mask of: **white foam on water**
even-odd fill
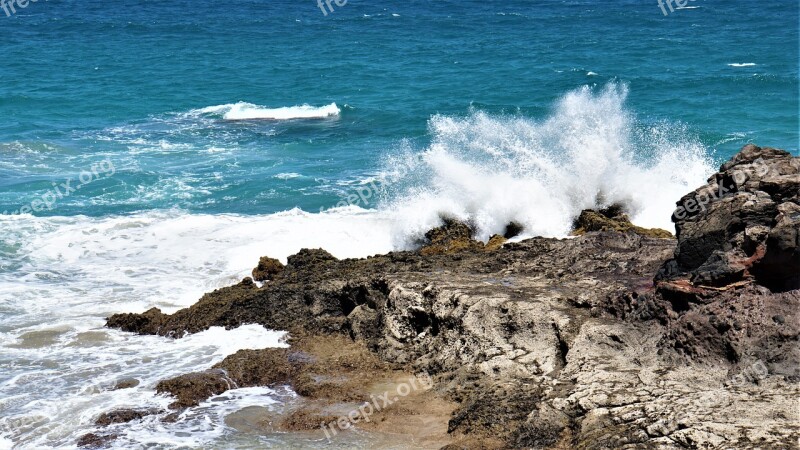
[[[196,407],[184,411],[176,423],[163,423],[158,416],[148,417],[140,421],[110,428],[110,431],[118,432],[119,436],[113,443],[113,448],[128,449],[146,442],[148,446],[155,446],[163,448],[205,448],[211,442],[218,442],[230,434],[230,429],[221,425],[229,415],[246,408],[253,407],[272,409],[279,403],[279,399],[284,396],[271,389],[263,387],[255,387],[230,390],[220,395],[213,396]]]
[[[292,172],[288,173],[280,173],[273,176],[273,178],[284,180],[286,180],[303,177],[302,176],[302,175],[298,173]]]
[[[298,106],[271,108],[266,107],[244,102],[212,106],[192,111],[191,113],[202,115],[220,115],[226,120],[254,120],[258,119],[271,120],[316,119],[334,117],[338,116],[341,112],[340,108],[334,103],[319,107],[315,107],[307,104]]]

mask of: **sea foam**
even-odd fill
[[[238,102],[238,103],[213,106],[191,111],[200,115],[221,115],[224,120],[281,120],[304,119],[318,119],[338,116],[341,112],[340,108],[334,103],[319,107],[307,105],[273,108],[269,108],[245,102]]]

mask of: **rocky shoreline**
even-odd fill
[[[252,278],[205,295],[194,305],[169,316],[154,308],[142,314],[116,314],[106,324],[125,331],[176,338],[215,326],[233,327],[254,323],[289,332],[290,348],[240,351],[210,369],[159,382],[157,392],[174,396],[173,411],[115,410],[98,418],[99,432],[83,437],[81,446],[101,446],[114,437],[101,427],[155,413],[174,421],[175,412],[229,389],[250,386],[288,386],[302,398],[282,415],[256,420],[265,431],[308,432],[325,439],[321,424],[332,424],[415,373],[430,374],[432,384],[397,401],[352,426],[370,433],[399,436],[412,448],[544,448],[567,449],[642,448],[798,448],[800,440],[800,159],[784,151],[747,145],[703,186],[680,200],[674,217],[677,240],[664,231],[634,227],[618,207],[582,214],[575,226],[578,236],[567,239],[534,238],[512,243],[505,241],[522,230],[510,223],[505,236],[494,236],[487,244],[474,240],[468,225],[452,221],[428,233],[419,251],[391,253],[364,259],[338,260],[322,249],[305,249],[288,258],[287,264],[263,257]]]

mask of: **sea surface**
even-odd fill
[[[176,341],[104,329],[104,318],[116,312],[141,312],[154,306],[170,313],[195,302],[204,292],[238,282],[264,254],[282,259],[304,247],[323,247],[338,257],[364,256],[409,247],[444,216],[467,220],[485,240],[514,220],[525,226],[525,235],[565,236],[580,209],[622,202],[639,225],[673,229],[669,219],[675,203],[748,141],[798,152],[798,1],[696,0],[683,9],[662,11],[657,0],[349,1],[325,12],[312,0],[233,0],[228,2],[117,0],[51,0],[32,3],[8,17],[0,9],[0,448],[72,448],[100,413],[119,407],[166,407],[170,400],[154,394],[157,380],[209,367],[237,349],[282,346],[283,333],[251,325],[232,330],[213,329]],[[277,410],[294,396],[290,391],[253,388],[230,391],[182,414],[177,423],[162,423],[155,417],[113,427],[116,448],[300,448],[392,446],[356,432],[331,443],[321,433],[298,435],[260,433],[234,426],[241,411]],[[139,379],[136,388],[111,391],[117,380]]]

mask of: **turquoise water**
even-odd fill
[[[374,4],[352,0],[325,17],[313,1],[237,1],[224,3],[175,2],[53,1],[32,4],[12,17],[0,16],[3,62],[0,68],[0,211],[15,211],[53,181],[60,181],[109,156],[118,170],[110,180],[88,185],[82,193],[43,215],[102,215],[171,207],[211,213],[263,214],[299,207],[309,211],[333,206],[346,191],[340,184],[360,181],[384,168],[386,156],[406,143],[422,151],[431,140],[427,122],[432,115],[463,116],[474,110],[544,119],[560,96],[583,85],[602,86],[612,81],[630,86],[626,106],[645,125],[666,121],[723,158],[749,141],[798,151],[798,1],[698,1],[665,17],[655,1],[505,1],[410,1]],[[181,117],[190,110],[242,101],[271,108],[308,104],[319,107],[335,102],[343,111],[337,120],[227,123]],[[296,178],[274,177],[281,174],[301,174]]]
[[[313,0],[190,2],[49,0],[31,3],[9,18],[0,10],[0,404],[0,448],[73,448],[79,436],[91,432],[117,433],[116,448],[353,447],[383,441],[356,432],[330,445],[321,432],[293,436],[236,428],[228,418],[243,411],[256,417],[291,400],[291,393],[263,388],[235,390],[185,412],[176,423],[162,423],[157,416],[103,430],[93,424],[98,414],[119,407],[165,407],[171,400],[154,394],[158,380],[209,367],[237,349],[277,346],[279,335],[257,326],[210,330],[176,342],[104,329],[105,316],[159,307],[168,313],[194,303],[203,293],[242,280],[263,254],[284,259],[303,247],[324,247],[338,257],[360,257],[409,246],[445,214],[471,223],[482,240],[514,221],[524,225],[524,235],[564,236],[580,209],[622,203],[638,225],[667,227],[676,200],[705,181],[717,165],[749,141],[798,153],[798,1],[695,1],[665,16],[655,0],[418,1],[370,3],[352,0],[325,15]],[[108,389],[122,378],[136,378],[141,384],[121,392]]]

